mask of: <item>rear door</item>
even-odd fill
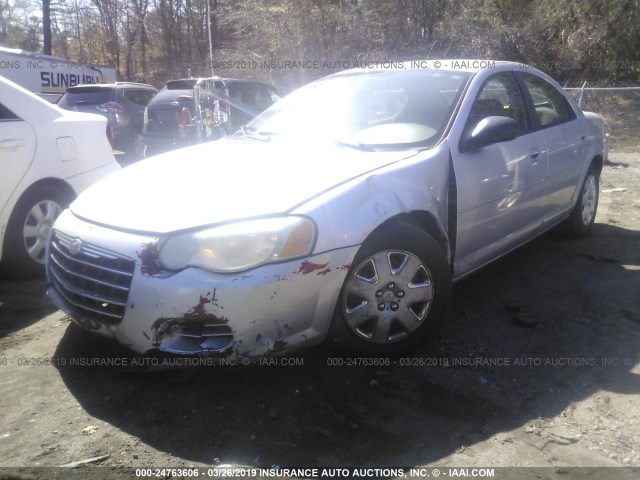
[[[31,125],[18,117],[0,102],[0,210],[3,224],[8,221],[9,212],[4,212],[8,200],[13,193],[33,161],[36,149],[36,134]]]
[[[512,248],[541,224],[546,200],[548,159],[542,132],[534,130],[519,84],[512,72],[501,72],[490,77],[486,80],[474,102],[466,122],[465,131],[474,128],[482,118],[490,116],[505,116],[515,119],[519,126],[519,136],[513,140],[487,146],[463,153],[452,147],[452,157],[457,187],[457,207],[458,219],[455,257],[456,271],[461,274],[478,267]]]
[[[533,107],[536,126],[542,133],[547,147],[549,160],[549,174],[548,189],[549,217],[554,216],[571,208],[571,198],[578,185],[578,178],[581,172],[582,162],[586,154],[586,135],[585,126],[564,96],[557,88],[539,76],[528,73],[520,73]]]
[[[123,97],[127,102],[126,110],[128,114],[128,126],[132,129],[131,137],[138,133],[142,132],[144,117],[144,112],[146,107],[155,94],[155,92],[151,90],[147,90],[139,88],[124,88],[122,93]]]

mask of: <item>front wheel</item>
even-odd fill
[[[394,355],[418,346],[445,315],[451,295],[451,278],[450,269],[440,246],[420,228],[410,223],[403,222],[393,228],[389,228],[373,234],[361,247],[344,282],[334,314],[330,338],[342,348],[359,352],[383,355]]]
[[[587,236],[590,232],[594,224],[597,210],[599,195],[599,176],[598,172],[595,168],[591,167],[586,176],[579,194],[577,202],[570,216],[565,222],[563,226],[565,233],[573,237],[579,238]]]

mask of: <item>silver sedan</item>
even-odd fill
[[[606,154],[603,122],[598,115],[582,112],[556,82],[538,70],[510,62],[444,61],[405,63],[394,68],[370,68],[347,71],[321,79],[290,94],[244,127],[238,135],[215,143],[186,148],[140,162],[88,189],[55,223],[47,260],[50,298],[84,328],[114,339],[137,352],[156,350],[180,354],[243,358],[286,353],[330,340],[350,350],[390,355],[420,345],[447,312],[452,283],[561,223],[571,235],[586,236],[594,224],[598,199],[598,181]]]

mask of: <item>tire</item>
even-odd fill
[[[583,183],[575,206],[570,216],[563,224],[563,232],[569,236],[576,238],[582,238],[587,236],[592,230],[596,215],[599,196],[599,174],[596,168],[591,167],[588,172]]]
[[[440,246],[420,228],[408,222],[399,222],[392,227],[374,233],[360,248],[345,279],[335,310],[329,337],[329,341],[341,350],[361,353],[390,356],[411,350],[424,342],[432,329],[444,318],[450,301],[452,285],[450,267]]]
[[[44,272],[44,264],[49,234],[55,220],[64,209],[68,207],[70,201],[63,193],[43,186],[39,186],[27,192],[20,200],[12,212],[7,228],[3,251],[3,266],[16,277],[23,278],[32,278],[42,276]]]

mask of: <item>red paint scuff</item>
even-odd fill
[[[156,243],[150,242],[145,244],[141,244],[143,249],[138,255],[141,261],[141,272],[143,275],[152,276],[160,272],[160,268],[158,264],[158,251]]]
[[[329,262],[322,264],[318,264],[310,262],[306,260],[302,262],[298,271],[293,273],[299,274],[301,272],[304,276],[317,270],[322,270],[327,267]]]
[[[223,317],[218,317],[207,311],[204,305],[210,304],[214,306],[218,307],[218,303],[216,297],[216,292],[215,288],[212,292],[208,292],[204,295],[200,295],[198,303],[187,312],[183,316],[183,318],[198,318],[207,319],[214,318],[225,322],[229,320]]]

